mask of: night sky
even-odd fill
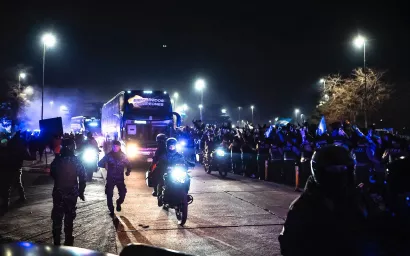
[[[348,74],[363,63],[362,51],[355,49],[351,43],[354,36],[361,33],[371,40],[367,45],[367,59],[369,67],[388,70],[387,80],[394,84],[400,92],[408,87],[410,79],[410,23],[407,6],[395,5],[393,0],[390,4],[362,3],[337,1],[337,4],[309,3],[270,1],[265,4],[251,4],[241,5],[236,2],[212,5],[210,1],[191,1],[187,4],[175,4],[171,1],[158,2],[154,5],[142,4],[124,5],[113,2],[109,5],[95,4],[46,4],[41,1],[29,1],[33,3],[0,3],[0,71],[21,64],[33,67],[30,81],[41,83],[42,47],[40,40],[42,33],[48,31],[55,33],[58,41],[56,47],[47,51],[46,66],[46,86],[89,88],[96,91],[96,98],[106,100],[122,89],[165,89],[171,92],[178,91],[185,102],[194,107],[198,105],[199,95],[193,89],[194,80],[199,77],[206,79],[205,105],[211,101],[232,108],[242,105],[250,115],[249,105],[255,104],[257,116],[266,120],[278,115],[290,116],[296,106],[308,114],[316,104],[320,78],[330,73]]]

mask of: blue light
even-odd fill
[[[146,121],[135,120],[134,123],[137,124],[146,124]]]
[[[410,197],[406,197],[406,200],[409,201],[410,199]]]
[[[33,244],[28,242],[19,242],[18,245],[24,247],[29,248],[33,246]]]
[[[143,93],[148,94],[152,94],[152,91],[143,91]]]
[[[130,92],[132,91],[127,91],[128,94],[132,93]]]
[[[98,123],[97,122],[93,122],[89,124],[89,126],[94,127],[98,126]]]
[[[28,129],[27,128],[27,132],[30,132],[32,130]]]
[[[164,91],[164,94],[167,94],[167,91]]]

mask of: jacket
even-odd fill
[[[128,173],[131,172],[131,166],[130,162],[127,157],[124,153],[120,151],[116,153],[112,151],[106,155],[98,162],[98,166],[101,168],[105,168],[107,171],[107,178],[106,176],[107,181],[122,182],[124,182],[124,168],[126,168]]]

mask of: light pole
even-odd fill
[[[44,86],[45,68],[45,60],[46,48],[50,48],[54,46],[56,42],[56,40],[54,36],[50,33],[46,33],[48,34],[43,35],[42,39],[43,45],[43,65],[42,84],[42,91],[41,110],[41,120],[43,120],[44,106]]]
[[[365,128],[367,128],[367,84],[366,65],[366,38],[360,35],[359,35],[355,38],[354,43],[357,48],[361,48],[363,45],[363,64],[364,84],[364,91],[363,104],[364,112],[365,124]]]
[[[201,104],[203,107],[203,93],[205,86],[205,81],[203,79],[199,79],[195,82],[195,86],[196,90],[200,91],[201,95]],[[203,120],[202,117],[202,110],[201,113],[201,120]],[[200,109],[202,109],[201,107]]]
[[[240,112],[242,108],[242,107],[239,106],[238,109],[238,123],[239,123],[241,119],[240,116]]]
[[[322,79],[321,77],[320,82],[321,83],[323,84],[323,89],[324,91],[326,89],[325,85],[326,81],[323,77]]]
[[[302,113],[300,116],[302,123],[303,124],[304,123],[304,119],[303,118],[304,114]]]
[[[174,98],[174,107],[176,110],[177,102],[179,95],[176,91],[173,96]]]
[[[202,111],[203,105],[201,104],[200,103],[198,107],[200,111],[200,118],[202,122]]]
[[[26,75],[24,72],[20,72],[18,78],[18,88],[20,93],[21,85],[21,79],[25,79]]]
[[[252,104],[251,108],[252,116],[252,124],[254,124],[254,107]]]
[[[294,112],[295,112],[295,126],[297,124],[298,118],[298,114],[300,111],[300,110],[296,108]]]
[[[228,113],[227,112],[227,110],[225,109],[221,109],[221,113],[224,114]]]

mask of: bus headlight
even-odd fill
[[[175,181],[181,183],[185,183],[186,177],[187,179],[187,174],[185,170],[181,167],[174,167],[171,172],[171,178]]]
[[[129,144],[131,145],[127,145],[127,156],[132,157],[134,157],[138,155],[139,151],[137,145],[133,144]]]

